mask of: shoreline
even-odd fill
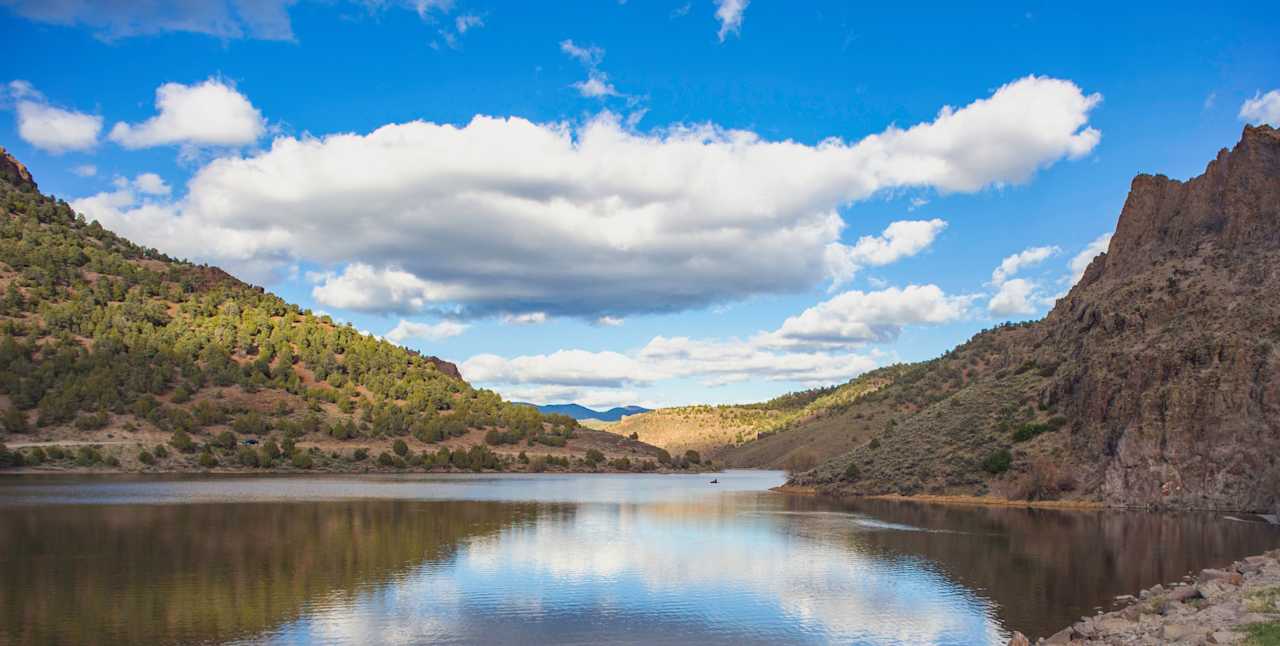
[[[1132,511],[1178,513],[1194,512],[1249,515],[1258,517],[1271,525],[1280,525],[1280,516],[1248,510],[1207,508],[1158,508],[1112,505],[1097,501],[1077,500],[1012,500],[1003,498],[976,496],[924,494],[914,495],[889,494],[869,495],[835,495],[826,493],[813,486],[783,484],[769,491],[790,495],[797,495],[829,498],[833,500],[852,500],[856,499],[935,504],[953,506],[968,506],[1081,511]]]
[[[1197,644],[1240,644],[1247,646],[1273,644],[1280,636],[1280,548],[1236,561],[1224,569],[1206,569],[1184,581],[1167,585],[1159,584],[1140,591],[1135,595],[1123,595],[1115,599],[1124,606],[1116,610],[1085,617],[1051,636],[1033,641],[1015,630],[1007,646],[1055,645],[1150,644],[1182,643]]]
[[[769,490],[778,493],[818,497],[829,497],[836,500],[849,499],[882,500],[886,501],[927,503],[947,505],[1058,509],[1085,510],[1119,510],[1128,508],[1107,506],[1103,503],[1092,501],[1026,501],[974,496],[942,495],[926,494],[909,496],[897,494],[850,496],[834,496],[824,493],[814,486],[784,484]]]

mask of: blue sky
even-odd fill
[[[1258,17],[1264,5],[1134,7],[1126,5],[855,6],[845,3],[662,1],[554,3],[392,1],[97,3],[0,0],[0,26],[11,53],[0,62],[0,143],[29,165],[43,188],[133,239],[183,257],[215,263],[305,306],[461,365],[467,378],[516,399],[596,405],[750,401],[844,379],[880,364],[933,357],[999,321],[1038,318],[1112,230],[1133,174],[1153,171],[1182,179],[1199,173],[1219,148],[1235,143],[1244,122],[1280,122],[1280,42]]]

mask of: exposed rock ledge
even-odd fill
[[[1280,549],[1249,557],[1224,570],[1206,569],[1192,580],[1167,587],[1160,585],[1142,591],[1137,598],[1127,597],[1120,599],[1128,605],[1116,611],[1085,618],[1048,638],[1037,640],[1037,644],[1069,645],[1130,644],[1138,645],[1179,644],[1246,644],[1251,626],[1280,622]],[[1030,646],[1030,642],[1022,633],[1015,633],[1008,646]]]

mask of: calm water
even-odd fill
[[[846,505],[767,492],[784,478],[775,472],[730,472],[709,486],[709,476],[650,475],[183,478],[0,478],[0,644],[127,643],[692,643],[1002,644],[1011,629],[1046,635],[1120,594],[1280,545],[1278,528],[1212,514],[1160,515],[1138,513],[1037,511],[862,501]]]

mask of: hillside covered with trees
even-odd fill
[[[0,430],[0,467],[148,469],[264,468],[354,470],[411,468],[648,470],[688,467],[684,460],[642,443],[581,427],[571,418],[505,402],[494,392],[470,387],[452,364],[378,339],[289,303],[216,268],[174,259],[134,244],[77,215],[67,203],[42,195],[25,167],[0,148]]]

